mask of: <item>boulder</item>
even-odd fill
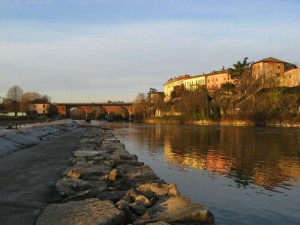
[[[102,200],[109,200],[114,202],[114,203],[118,201],[123,197],[124,197],[126,192],[124,191],[106,191],[102,192],[102,193],[98,195],[98,198]]]
[[[169,225],[171,224],[161,221],[157,222],[151,223],[147,223],[147,225]]]
[[[147,210],[145,214],[133,222],[134,225],[145,225],[151,223],[162,221],[169,223],[173,225],[192,224],[194,225],[213,224],[214,219],[212,214],[205,206],[198,204],[190,202],[188,198],[176,196],[170,196],[168,197],[164,197],[159,200],[155,205]]]
[[[109,174],[112,169],[110,166],[105,165],[101,164],[99,165],[95,165],[91,163],[88,163],[84,161],[80,161],[73,166],[67,169],[66,172],[65,172],[68,177],[73,178],[78,178],[87,180],[92,179],[94,180],[103,175]]]
[[[129,183],[131,187],[135,187],[148,182],[154,182],[158,180],[159,179],[152,169],[148,166],[147,165],[137,166],[129,164],[125,164],[121,165],[117,165],[117,169],[121,171],[126,177],[127,182]]]
[[[79,150],[73,152],[73,153],[75,157],[92,157],[101,155],[102,153],[98,151],[87,150],[85,151],[86,150],[82,151],[77,151]]]
[[[142,215],[146,212],[147,208],[140,202],[139,201],[135,201],[134,203],[129,204],[129,207],[138,215]]]
[[[147,207],[147,208],[152,206],[152,202],[146,197],[142,195],[138,195],[137,197],[136,195],[135,201],[140,202],[146,207]]]
[[[111,201],[103,201],[96,199],[89,199],[82,201],[73,201],[65,203],[59,204],[51,204],[45,208],[45,209],[36,221],[36,225],[50,225],[48,224],[63,225],[85,224],[92,225],[113,225],[118,224],[122,225],[125,224],[125,217],[124,212],[117,209]]]
[[[165,196],[180,196],[180,194],[175,184],[156,183],[145,183],[147,184],[143,184],[136,188],[136,191],[141,194],[149,198],[149,199],[153,197],[157,197],[159,198]]]
[[[73,196],[80,195],[82,196],[84,194],[85,198],[90,197],[95,197],[102,193],[103,191],[107,190],[107,185],[105,181],[87,181],[75,178],[67,178],[65,177],[57,182],[56,184],[56,188],[57,190],[63,198],[68,198]]]

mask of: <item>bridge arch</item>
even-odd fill
[[[79,106],[75,106],[68,109],[68,113],[71,119],[80,120],[86,119],[87,117],[87,113],[85,109]]]

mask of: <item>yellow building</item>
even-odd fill
[[[191,76],[187,74],[177,77],[172,78],[167,81],[164,85],[164,91],[165,97],[165,101],[169,101],[171,98],[171,94],[174,89],[175,86],[179,86],[184,85],[184,81],[188,78],[192,77]]]
[[[300,86],[300,68],[296,68],[298,69],[293,69],[286,72],[284,74],[280,79],[280,84],[281,86],[290,87]]]
[[[49,113],[50,105],[50,104],[47,100],[41,99],[36,99],[34,100],[33,100],[28,108],[29,113],[30,112],[34,112],[38,114],[38,115],[42,115],[47,114]]]
[[[184,86],[186,90],[197,90],[200,86],[204,86],[205,84],[205,76],[203,75],[195,75],[197,76],[193,76],[188,78],[184,80]]]

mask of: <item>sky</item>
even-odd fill
[[[20,86],[24,92],[34,91],[51,96],[53,102],[98,102],[117,101],[132,102],[139,93],[147,93],[151,87],[163,92],[163,84],[170,78],[185,74],[196,75],[230,67],[238,61],[248,57],[248,61],[256,61],[271,56],[300,66],[300,0],[254,0],[250,1],[230,0],[72,0],[0,0],[0,97],[5,97],[9,88],[15,85]]]

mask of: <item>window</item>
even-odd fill
[[[45,105],[43,105],[43,108],[45,108]]]

